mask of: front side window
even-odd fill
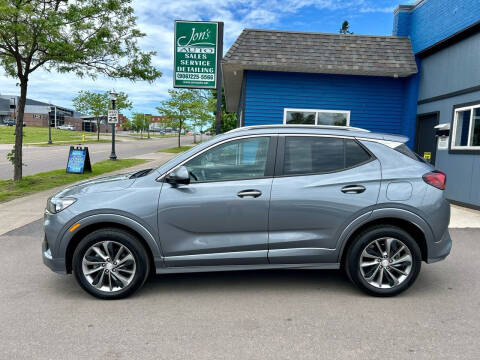
[[[197,156],[184,164],[190,173],[192,182],[220,181],[233,180],[241,180],[264,177],[266,172],[268,150],[270,137],[256,137],[236,140],[219,145]]]
[[[357,166],[370,160],[372,156],[366,151],[354,139],[348,139],[329,137],[317,137],[294,136],[286,138],[285,143],[284,166],[283,175],[300,175],[326,173],[340,171]]]
[[[454,118],[452,138],[452,149],[462,149],[467,150],[472,149],[480,149],[480,103],[472,106],[456,109],[454,113]]]
[[[348,126],[350,119],[350,111],[342,110],[321,110],[299,109],[284,109],[284,124],[291,125],[318,125],[341,126]]]

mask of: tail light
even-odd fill
[[[446,186],[446,174],[440,171],[436,170],[431,172],[430,172],[423,175],[423,180],[428,184],[441,190],[444,190]]]

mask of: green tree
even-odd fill
[[[189,110],[190,120],[192,122],[194,134],[194,143],[198,142],[196,138],[197,129],[199,129],[201,135],[204,128],[210,124],[214,118],[210,106],[210,98],[211,94],[209,91],[201,90],[191,90],[193,99],[192,99]]]
[[[74,1],[56,0],[0,0],[0,65],[8,75],[17,79],[20,86],[20,98],[18,106],[18,114],[15,132],[14,180],[19,181],[22,177],[22,128],[29,77],[36,69],[54,70],[62,73],[71,72],[79,76],[89,76],[94,77],[101,74],[114,78],[127,78],[133,81],[138,80],[153,81],[162,75],[150,62],[154,52],[142,52],[138,45],[138,39],[146,35],[136,29],[136,18],[131,4],[132,0],[78,0]]]
[[[197,98],[194,91],[187,89],[180,89],[176,90],[169,90],[168,92],[170,97],[162,102],[160,106],[156,108],[160,115],[165,116],[166,124],[171,127],[176,128],[178,132],[178,147],[180,147],[180,137],[183,130],[187,130],[186,120],[192,118],[193,114],[192,110],[195,105]]]
[[[346,19],[342,24],[341,29],[340,27],[339,33],[344,34],[352,34],[354,33],[349,30],[349,23]]]
[[[131,129],[132,128],[132,124],[130,120],[128,119],[130,118],[126,118],[122,123],[122,129],[123,131],[127,131]]]
[[[140,132],[141,138],[143,138],[143,130],[145,129],[144,118],[145,120],[145,115],[142,113],[134,113],[133,115],[133,119],[132,123],[133,127],[136,132]]]
[[[144,127],[147,132],[147,138],[150,138],[150,126],[152,122],[151,121],[151,116],[149,115],[144,114]]]
[[[75,110],[83,114],[93,116],[95,119],[97,126],[97,139],[99,142],[100,130],[100,126],[102,119],[106,118],[107,113],[111,106],[111,102],[109,98],[109,92],[101,93],[86,91],[80,91],[77,96],[73,99],[73,103]],[[128,95],[123,92],[119,92],[117,95],[116,104],[116,109],[120,111],[126,109],[132,109],[132,102],[129,100]]]
[[[222,112],[222,117],[221,132],[223,133],[231,130],[237,128],[238,125],[236,113],[226,113],[226,101],[224,91],[222,87],[222,102],[221,106]],[[212,90],[211,95],[209,101],[209,108],[211,112],[212,112],[214,116],[211,128],[212,132],[216,132],[216,108],[217,96],[216,90]]]

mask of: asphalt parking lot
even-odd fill
[[[41,220],[0,236],[1,251],[0,274],[0,359],[55,359],[88,358],[151,359],[354,359],[478,359],[480,355],[480,283],[478,274],[480,267],[480,229],[451,229],[454,245],[451,255],[443,262],[424,266],[416,283],[409,291],[395,298],[375,298],[364,295],[354,288],[339,271],[266,271],[158,276],[148,281],[135,296],[121,301],[99,301],[84,293],[76,284],[73,277],[54,274],[42,264],[40,247],[42,235]]]

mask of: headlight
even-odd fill
[[[74,198],[49,198],[47,201],[47,207],[46,207],[49,212],[53,214],[57,213],[63,210],[74,203],[77,200]]]

